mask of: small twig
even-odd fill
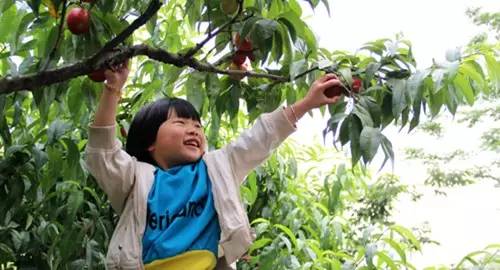
[[[292,80],[296,80],[308,74],[309,73],[319,69],[319,67],[317,66],[315,67],[314,67],[299,74],[295,76]]]
[[[66,15],[67,5],[67,0],[64,0],[62,4],[63,6],[61,13],[61,16],[58,31],[58,35],[56,41],[56,42],[49,55],[42,69],[44,71],[46,70],[49,65],[51,60],[55,55],[60,42],[63,31],[64,21]]]
[[[105,44],[101,50],[96,53],[92,58],[91,62],[94,63],[99,60],[105,53],[110,51],[120,44],[122,42],[127,39],[131,35],[132,35],[134,31],[146,23],[160,8],[162,4],[159,0],[152,0],[145,12],[135,20],[130,25],[114,38]]]
[[[214,31],[209,31],[209,33],[205,39],[199,43],[194,47],[188,50],[184,55],[185,58],[189,58],[196,54],[205,44],[222,31],[229,26],[235,23],[238,17],[239,17],[243,10],[243,1],[239,0],[238,10],[236,14],[227,22]]]
[[[205,0],[206,5],[207,5],[208,20],[210,23],[211,19],[211,15],[210,0],[208,1]],[[212,26],[209,22],[208,27],[208,32],[212,32]]]
[[[216,49],[217,49],[218,46],[226,42],[224,40],[222,41],[217,44],[207,52],[206,56],[202,59],[202,61],[206,61],[209,55]],[[215,66],[217,66],[216,64]]]
[[[378,237],[374,242],[376,243],[376,242],[380,241],[380,240],[385,233],[390,229],[388,228],[386,228]],[[355,263],[353,268],[356,269],[358,265],[362,262],[365,257],[366,256],[363,256],[359,259],[358,259],[356,263]]]

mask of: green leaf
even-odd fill
[[[431,115],[434,117],[440,112],[441,108],[445,101],[445,96],[444,92],[445,92],[444,88],[434,93],[430,93],[428,102],[431,110]]]
[[[8,146],[8,145],[12,144],[12,139],[10,131],[10,129],[8,126],[7,121],[5,117],[1,117],[0,120],[0,136],[2,137],[3,141],[4,144]]]
[[[67,209],[68,217],[70,217],[70,218],[74,217],[82,204],[84,200],[83,191],[79,190],[76,190],[69,195],[67,203]]]
[[[11,237],[15,250],[19,250],[23,242],[21,233],[16,230],[11,230]]]
[[[268,9],[267,17],[271,18],[275,18],[283,9],[283,3],[280,1],[270,1],[270,4],[268,4],[269,8]]]
[[[398,254],[403,262],[405,263],[407,262],[406,258],[406,254],[404,249],[401,246],[401,245],[392,239],[388,238],[383,238],[382,240],[384,241],[392,247]]]
[[[393,116],[396,120],[397,119],[407,104],[406,103],[405,93],[406,89],[406,83],[404,80],[392,79],[391,79],[387,81],[387,83],[393,92],[392,99],[392,110]]]
[[[400,131],[405,127],[408,121],[409,117],[410,108],[409,107],[405,107],[402,112],[401,115],[401,126]]]
[[[82,93],[84,97],[83,100],[89,110],[89,111],[93,111],[96,107],[97,101],[97,90],[98,92],[97,85],[99,84],[93,83],[89,80],[83,80],[81,88]]]
[[[284,225],[280,224],[275,224],[273,227],[277,228],[286,234],[291,241],[294,247],[297,247],[297,240],[294,234],[289,228]]]
[[[393,225],[389,228],[392,230],[396,232],[401,235],[404,239],[408,240],[417,250],[421,250],[421,244],[410,230],[402,226],[398,225]]]
[[[373,126],[378,128],[381,124],[382,118],[382,110],[380,106],[374,99],[370,97],[366,97],[362,96],[360,99],[360,104],[362,104],[365,108],[366,109],[367,108],[373,121]]]
[[[374,127],[374,124],[370,114],[364,107],[359,104],[356,104],[354,109],[352,113],[356,115],[361,120],[362,126]]]
[[[74,122],[77,122],[81,113],[83,104],[82,99],[84,98],[82,92],[81,85],[82,87],[81,81],[77,79],[70,81],[70,85],[66,96],[66,103],[68,111],[71,113],[72,118]]]
[[[4,114],[5,104],[6,106],[7,98],[6,100],[7,95],[0,95],[0,119],[3,118]]]
[[[383,168],[386,162],[390,159],[392,163],[392,167],[394,167],[394,154],[392,144],[382,133],[382,144],[381,142],[382,149],[384,153],[384,160],[379,170]]]
[[[280,34],[282,41],[284,49],[283,51],[284,53],[283,65],[285,66],[289,66],[293,59],[294,52],[292,46],[289,36],[292,34],[287,31],[287,26],[285,25],[280,21],[278,28],[277,28]]]
[[[339,139],[341,143],[342,146],[346,144],[349,140],[350,136],[350,129],[349,127],[353,117],[354,116],[350,115],[346,117],[342,122],[339,133]]]
[[[486,249],[491,249],[500,250],[500,244],[489,244],[489,245],[484,248]]]
[[[363,159],[365,163],[369,163],[374,157],[381,143],[382,139],[382,134],[378,128],[373,128],[368,126],[364,126],[360,136],[360,142],[361,152]]]
[[[1,13],[0,14],[4,13],[6,10],[14,4],[14,0],[4,0],[3,3],[0,4],[0,9]]]
[[[381,64],[376,62],[373,62],[368,64],[365,70],[365,74],[364,83],[366,85],[371,85],[371,82],[374,77],[375,73],[378,71],[381,66]]]
[[[347,85],[349,86],[352,85],[353,80],[352,77],[351,69],[349,68],[342,68],[338,70],[338,71],[341,76],[342,81]]]
[[[416,72],[407,80],[407,87],[411,100],[414,101],[415,99],[419,99],[419,96],[421,99],[421,92],[424,81],[427,77],[431,71],[427,70],[421,71],[420,70]]]
[[[80,167],[80,152],[78,148],[78,147],[74,141],[68,138],[64,138],[63,140],[66,146],[67,150],[66,159],[67,161],[65,170],[67,170],[70,172],[68,176],[72,178],[76,178],[77,176],[77,172]]]
[[[268,244],[272,242],[273,241],[269,238],[261,238],[254,242],[250,248],[249,249],[248,253],[251,254],[252,254],[252,252],[256,250],[266,246]]]
[[[281,33],[281,31],[276,31],[273,37],[273,43],[272,52],[272,56],[277,63],[282,56],[283,52],[283,42],[286,37],[287,40],[287,36],[283,37]],[[282,28],[282,25],[278,25],[278,30],[281,26]]]
[[[7,245],[3,243],[0,243],[0,258],[5,259],[5,262],[10,261],[15,261],[16,259],[15,252]],[[15,269],[14,267],[13,269]]]
[[[475,101],[474,92],[470,84],[469,79],[469,78],[463,75],[457,75],[453,81],[454,85],[455,85],[456,89],[460,90],[460,93],[464,96],[466,100],[469,105],[473,105],[474,101]]]
[[[0,20],[0,43],[9,42],[15,33],[16,32],[12,29],[17,29],[17,25],[19,21],[22,17],[17,15],[17,10],[16,5],[10,5],[10,7],[5,11],[1,13]]]
[[[429,91],[426,92],[432,92],[429,90],[433,86],[432,78],[428,76],[428,72],[427,74],[423,80],[418,86],[418,87],[412,83],[411,86],[409,83],[408,85],[410,89],[410,94],[413,101],[412,107],[413,111],[413,116],[410,122],[409,130],[408,132],[412,131],[419,124],[421,108],[422,108],[423,93],[427,90]],[[412,90],[415,86],[416,90]]]
[[[380,251],[376,253],[379,260],[379,266],[381,262],[385,263],[391,270],[398,270],[398,268],[397,266],[391,258],[383,251]]]
[[[478,255],[488,256],[490,255],[487,251],[481,250],[479,251],[475,251],[468,254],[458,263],[456,268],[454,269],[465,269],[461,267],[467,261],[469,261],[472,265],[476,266],[480,263],[472,258]]]
[[[434,85],[432,93],[434,93],[438,91],[442,88],[444,81],[445,71],[442,69],[437,69],[432,72],[432,77],[434,84]]]
[[[185,6],[185,14],[187,14],[189,25],[194,28],[196,23],[201,19],[201,17],[202,11],[201,13],[202,5],[202,1],[196,0],[187,0]]]
[[[270,221],[264,218],[258,218],[254,219],[251,223],[252,226],[256,224],[262,223],[269,224],[270,224]]]
[[[336,180],[331,188],[330,192],[326,193],[328,194],[328,209],[330,214],[334,215],[339,208],[339,204],[341,203],[340,198],[340,194],[342,190],[343,186],[341,180],[342,179],[336,179]]]
[[[238,83],[236,83],[231,86],[229,93],[229,97],[227,106],[227,111],[229,114],[232,121],[237,115],[239,108],[239,102],[241,95],[242,89]]]
[[[359,160],[361,156],[360,143],[360,134],[363,127],[361,121],[357,116],[353,115],[352,119],[353,120],[349,122],[349,129],[350,131],[349,135],[350,142],[351,156],[352,166],[356,165]]]
[[[258,37],[262,40],[266,40],[272,37],[278,26],[278,24],[276,21],[267,19],[261,19],[256,22],[254,27],[254,31],[257,33]]]
[[[44,179],[41,180],[41,185],[45,192],[46,192],[56,183],[57,179],[61,178],[61,173],[63,170],[63,166],[64,164],[62,151],[57,148],[52,146],[48,146],[46,150],[48,158],[48,173],[44,175]]]
[[[288,27],[293,40],[295,41],[295,37],[294,33],[300,36],[305,30],[304,31],[305,26],[304,22],[297,15],[297,14],[292,11],[288,11],[288,12],[283,13],[278,20],[282,22]]]
[[[51,144],[55,142],[62,136],[67,132],[70,127],[70,124],[66,123],[61,120],[57,119],[51,123],[48,129],[47,134],[48,139],[47,144]]]
[[[191,74],[188,78],[185,84],[186,93],[187,99],[195,108],[201,114],[204,103],[205,97],[205,90],[203,86],[205,79],[205,75],[201,73],[196,72]]]
[[[488,54],[484,54],[484,56],[488,70],[488,73],[493,84],[496,88],[497,91],[500,90],[500,63],[492,55]]]
[[[47,59],[54,47],[57,40],[58,32],[58,28],[59,27],[55,26],[50,29],[49,33],[46,37],[46,39],[43,43],[43,53],[44,57],[47,57]],[[51,61],[54,61],[56,59],[51,59]]]
[[[480,90],[487,92],[488,90],[486,82],[484,81],[484,77],[483,75],[479,73],[478,68],[481,68],[473,61],[467,61],[462,63],[462,64],[459,68],[459,72],[461,72],[472,79],[473,81],[477,83],[480,88]]]
[[[19,66],[18,71],[19,75],[20,74],[30,73],[34,68],[36,64],[34,63],[34,59],[32,56],[28,56],[30,57],[25,58]]]
[[[293,24],[285,18],[279,18],[278,21],[280,23],[284,26],[284,28],[288,29],[288,32],[293,42],[295,42],[297,38],[297,36],[295,28]]]
[[[308,49],[308,53],[310,53],[312,57],[316,57],[318,47],[316,38],[312,30],[306,25],[304,29],[303,35],[299,35],[301,34],[299,31],[298,35],[302,37],[307,45]]]
[[[379,39],[377,40],[365,43],[361,48],[361,49],[365,49],[370,51],[376,54],[380,55],[384,54],[383,53],[386,49],[386,42],[390,40],[388,39]]]
[[[291,0],[287,3],[289,4],[289,8],[295,13],[296,13],[298,17],[301,17],[302,15],[302,9],[299,3],[295,0]]]
[[[327,0],[321,0],[323,4],[324,4],[326,9],[327,9],[328,16],[330,17],[331,15],[330,7],[329,5],[329,1]]]
[[[291,11],[286,12],[282,13],[278,19],[278,21],[281,21],[291,29],[290,32],[293,40],[295,40],[293,33],[294,33],[299,37],[304,40],[308,48],[313,55],[317,52],[317,43],[314,34],[308,26],[300,19],[295,12]]]
[[[153,36],[155,35],[155,31],[157,23],[157,19],[158,19],[157,13],[156,12],[146,24],[146,27],[150,35]]]
[[[290,68],[290,76],[291,78],[295,78],[298,74],[302,73],[307,68],[305,59],[301,59],[294,62],[293,62]]]
[[[48,160],[48,156],[46,152],[42,151],[35,146],[34,146],[32,150],[32,154],[34,157],[35,165],[35,169],[38,173],[42,167],[42,166],[46,164]]]
[[[242,39],[248,36],[253,30],[255,25],[261,18],[254,16],[255,17],[250,17],[249,19],[245,21],[241,29],[240,34],[241,39]]]

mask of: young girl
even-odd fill
[[[106,70],[106,81],[93,123],[89,128],[89,137],[86,149],[86,162],[88,169],[108,196],[112,207],[121,216],[108,247],[106,263],[108,269],[185,269],[194,270],[217,269],[232,269],[231,265],[247,251],[253,240],[248,219],[240,199],[239,188],[248,173],[266,159],[276,147],[295,131],[295,124],[307,111],[325,104],[335,103],[339,97],[328,98],[324,94],[325,89],[341,84],[333,74],[324,75],[313,83],[306,97],[292,105],[260,116],[252,127],[223,148],[207,152],[206,141],[199,115],[191,104],[185,100],[174,98],[161,99],[146,106],[137,113],[130,126],[125,151],[116,136],[115,116],[122,89],[129,73],[127,62],[112,70]]]

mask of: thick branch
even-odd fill
[[[110,62],[123,62],[125,59],[140,55],[145,55],[152,59],[165,63],[174,65],[180,67],[184,67],[188,66],[196,70],[203,72],[209,72],[223,74],[238,74],[250,77],[265,78],[279,82],[285,82],[290,81],[290,78],[282,76],[245,71],[220,69],[208,63],[204,63],[192,58],[186,58],[182,55],[170,53],[162,49],[152,48],[145,45],[138,45],[130,47],[124,48],[106,53],[103,57],[102,62],[102,66]],[[68,66],[63,67],[40,72],[35,74],[16,77],[8,77],[0,79],[0,94],[6,94],[17,91],[24,90],[34,90],[41,87],[65,81],[83,75],[85,75],[93,71],[93,57]]]

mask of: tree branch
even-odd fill
[[[147,22],[160,8],[162,4],[159,0],[152,0],[145,12],[140,16],[136,19],[130,25],[114,38],[108,42],[91,58],[93,63],[97,61],[106,53],[112,50],[131,35],[133,34],[133,32],[143,25],[147,23]]]
[[[66,14],[67,6],[67,0],[64,0],[62,4],[63,6],[61,13],[61,17],[58,30],[58,34],[56,42],[49,55],[44,65],[43,66],[42,70],[46,70],[49,65],[51,59],[54,57],[60,42],[63,30],[64,23]]]
[[[316,66],[299,74],[294,77],[293,80],[295,80],[308,74],[309,73],[319,69],[319,68],[320,67]]]
[[[202,72],[208,72],[222,74],[233,74],[244,75],[249,77],[264,78],[279,82],[288,82],[291,78],[277,75],[236,70],[226,70],[218,68],[211,64],[207,63],[201,62],[193,58],[185,58],[183,54],[174,54],[158,48],[152,48],[146,45],[137,45],[108,52],[102,56],[102,66],[110,62],[122,62],[126,59],[141,55],[147,56],[152,59],[179,67],[189,67]],[[7,77],[0,79],[0,94],[6,94],[17,91],[26,90],[34,90],[39,88],[68,80],[79,76],[88,74],[94,70],[93,65],[93,60],[95,56],[65,67],[43,71],[35,74],[19,76],[20,77]]]

